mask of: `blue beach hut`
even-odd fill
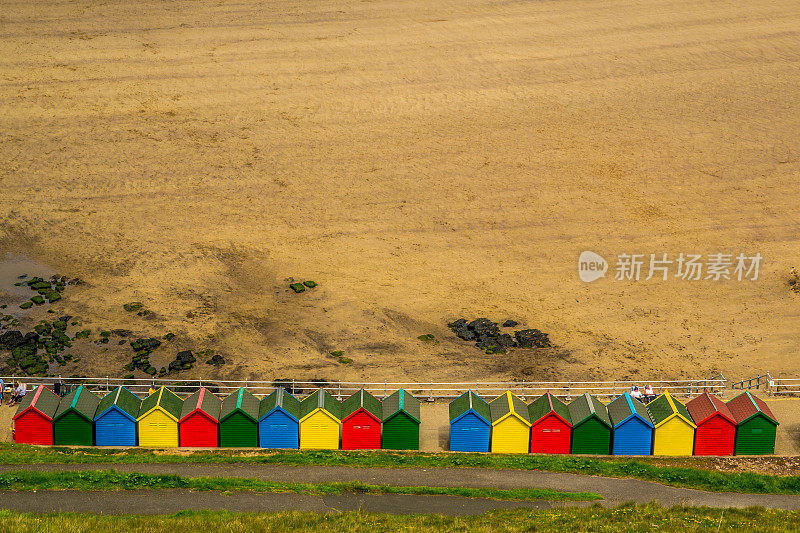
[[[259,407],[258,431],[259,437],[259,447],[266,448],[286,448],[295,449],[299,448],[299,431],[300,401],[283,388],[279,388],[261,400]]]
[[[608,406],[608,413],[613,426],[612,447],[612,455],[651,455],[652,449],[654,427],[647,408],[638,400],[630,396],[628,391],[614,399]]]
[[[142,401],[125,387],[118,387],[106,395],[99,403],[94,420],[95,442],[96,446],[137,446],[136,419]]]
[[[450,451],[488,452],[490,447],[491,415],[489,404],[470,390],[454,400],[449,404],[450,424]]]

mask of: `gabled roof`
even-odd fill
[[[50,420],[52,420],[58,408],[61,398],[44,385],[40,385],[35,391],[29,392],[24,396],[13,418],[15,420],[29,410],[35,410]]]
[[[379,421],[382,419],[383,411],[381,401],[376,398],[362,388],[342,402],[342,411],[343,420],[348,418],[362,408],[369,413]]]
[[[258,420],[260,402],[250,391],[244,388],[239,388],[238,390],[231,393],[222,401],[219,416],[219,421],[222,422],[237,411],[242,413],[255,422]]]
[[[180,422],[197,411],[201,411],[215,422],[219,421],[221,405],[222,401],[208,389],[203,387],[184,400],[181,413]]]
[[[141,419],[152,411],[157,410],[161,410],[171,418],[178,422],[182,411],[183,401],[171,391],[162,385],[157,391],[147,397],[142,401],[137,420]]]
[[[341,422],[341,403],[327,391],[323,389],[318,389],[301,401],[301,420],[319,409],[324,411],[338,422]]]
[[[749,390],[745,392],[727,402],[727,405],[731,412],[736,423],[740,424],[748,420],[754,416],[761,414],[777,425],[778,423],[768,406],[760,399],[751,394]]]
[[[645,405],[641,403],[638,399],[633,398],[627,391],[608,404],[607,408],[609,417],[612,423],[613,427],[617,427],[631,418],[637,416],[650,427],[654,427],[649,413]]]
[[[403,389],[400,389],[384,399],[382,403],[383,421],[387,421],[392,418],[400,412],[403,412],[409,416],[415,421],[419,423],[421,419],[420,414],[420,401],[415,397]]]
[[[76,389],[63,397],[60,402],[59,406],[53,419],[58,420],[70,411],[74,411],[89,422],[93,421],[101,398],[98,397],[82,385]]]
[[[568,404],[569,411],[572,418],[573,427],[582,423],[590,417],[595,417],[611,429],[612,426],[606,406],[595,397],[587,393],[583,395],[576,398]]]
[[[487,423],[491,424],[491,411],[488,403],[475,393],[469,390],[449,403],[449,415],[451,423],[458,419],[466,413],[471,410],[486,421]]]
[[[527,405],[518,397],[509,391],[506,391],[500,396],[489,402],[492,419],[491,420],[493,426],[510,417],[515,417],[530,427],[531,423]]]
[[[696,429],[696,426],[689,412],[683,404],[675,399],[667,390],[658,397],[646,405],[647,409],[656,428],[677,416]]]
[[[117,408],[125,415],[133,421],[135,421],[141,406],[141,400],[137,396],[130,392],[127,388],[120,386],[107,394],[103,397],[96,411],[95,418],[96,419],[107,411],[113,407]]]
[[[695,423],[699,425],[715,415],[721,416],[734,424],[736,423],[733,415],[731,411],[724,401],[706,392],[687,402],[686,407]]]
[[[263,398],[260,403],[259,412],[259,421],[277,408],[280,408],[296,420],[300,420],[301,404],[299,400],[283,388],[279,387],[272,393]]]
[[[529,417],[531,422],[535,423],[551,413],[553,413],[564,421],[568,425],[572,425],[572,419],[567,405],[549,392],[547,392],[535,400],[528,406]]]

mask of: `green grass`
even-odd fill
[[[67,513],[49,514],[24,514],[0,510],[0,529],[21,533],[49,531],[90,531],[94,533],[169,531],[173,532],[194,531],[236,532],[263,531],[292,531],[329,533],[354,532],[458,532],[467,531],[490,532],[516,532],[521,531],[554,532],[572,531],[615,532],[671,531],[678,532],[754,531],[771,532],[800,531],[800,513],[796,512],[756,509],[718,509],[679,507],[668,509],[652,505],[635,506],[631,505],[612,509],[605,509],[595,506],[583,509],[569,508],[534,510],[491,511],[479,516],[455,517],[436,515],[393,515],[359,512],[328,513],[304,512],[257,513],[233,513],[225,511],[185,511],[171,515],[141,516],[128,515],[112,516]]]
[[[768,494],[800,494],[800,476],[779,476],[745,472],[722,472],[692,467],[693,460],[681,459],[682,466],[667,466],[657,463],[665,460],[658,458],[631,459],[586,457],[567,455],[522,455],[370,451],[300,451],[256,450],[238,451],[221,449],[188,453],[156,453],[151,450],[140,448],[113,450],[98,448],[45,448],[5,443],[0,446],[0,464],[62,463],[95,463],[102,464],[127,463],[255,464],[297,466],[334,466],[411,468],[472,467],[551,471],[615,477],[625,477],[657,482],[673,486],[699,489],[718,492],[734,492]]]
[[[398,486],[368,484],[359,482],[337,482],[315,483],[280,482],[243,478],[209,477],[186,477],[170,474],[121,473],[113,470],[45,472],[20,470],[0,474],[0,490],[30,491],[41,490],[124,490],[147,489],[181,489],[230,492],[237,491],[319,494],[365,493],[372,494],[443,495],[501,500],[530,501],[546,500],[553,501],[587,501],[603,499],[596,493],[565,492],[548,489],[500,489],[482,488]]]

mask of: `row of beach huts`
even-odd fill
[[[667,391],[646,405],[626,392],[606,405],[590,394],[585,394],[566,404],[548,391],[529,405],[509,391],[488,402],[470,391],[450,404],[450,450],[474,452],[627,455],[755,455],[774,453],[777,422],[767,405],[749,392],[745,392],[726,402],[706,392],[683,404]]]
[[[18,443],[50,445],[177,447],[246,447],[324,449],[410,449],[419,449],[420,401],[401,388],[381,401],[362,389],[341,402],[324,389],[318,389],[301,401],[281,387],[260,400],[244,387],[221,399],[204,387],[184,400],[163,386],[142,400],[124,387],[118,387],[101,398],[82,385],[62,398],[43,385],[23,398],[14,417],[14,440]]]
[[[141,399],[122,386],[101,397],[82,386],[61,398],[43,385],[24,397],[14,417],[14,439],[17,443],[92,446],[203,447],[244,447],[322,449],[384,449],[417,450],[420,446],[420,400],[401,388],[381,401],[362,389],[342,401],[320,388],[301,400],[281,388],[260,399],[243,387],[221,399],[203,387],[184,400],[164,386]],[[626,392],[607,404],[587,393],[566,403],[548,392],[528,404],[509,390],[488,402],[470,390],[449,403],[450,450],[472,452],[643,455],[753,455],[774,453],[777,421],[765,403],[747,391],[726,402],[705,392],[684,405],[667,391],[646,405]]]

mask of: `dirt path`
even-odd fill
[[[795,510],[800,509],[800,496],[717,493],[671,487],[647,481],[536,471],[485,469],[402,469],[323,467],[291,467],[248,465],[244,466],[228,465],[221,466],[174,464],[119,464],[112,467],[119,471],[159,474],[176,474],[189,477],[205,476],[254,478],[263,480],[308,482],[355,481],[403,486],[483,487],[507,489],[527,487],[598,493],[604,497],[602,505],[613,507],[628,502],[645,503],[653,501],[665,506],[679,505],[741,508],[755,506],[778,509]],[[0,465],[0,472],[16,470],[53,471],[80,471],[109,469],[112,465],[44,465]],[[413,499],[372,496],[363,501],[371,505],[387,505],[398,510],[389,512],[403,512],[401,503],[413,503]],[[275,498],[291,508],[304,509],[310,500],[304,495],[282,494],[270,496],[269,503]],[[467,502],[481,502],[474,507],[455,506],[454,510],[459,513],[467,509],[506,508],[506,502],[499,502],[493,507],[490,501],[455,498]],[[234,494],[221,501],[237,502],[230,509],[240,509],[239,505],[247,505],[250,495]],[[452,503],[448,503],[441,511],[421,511],[437,504],[427,503],[416,512],[447,512]],[[0,498],[0,505],[16,509],[15,499]],[[339,497],[346,501],[361,501],[362,495],[347,495]],[[156,500],[181,500],[182,496],[159,496]],[[189,499],[204,502],[205,493],[196,493],[204,496]],[[426,501],[439,501],[438,498],[422,497]],[[255,506],[246,510],[261,510]],[[218,501],[209,496],[208,502]],[[181,491],[168,491],[179,495]]]

